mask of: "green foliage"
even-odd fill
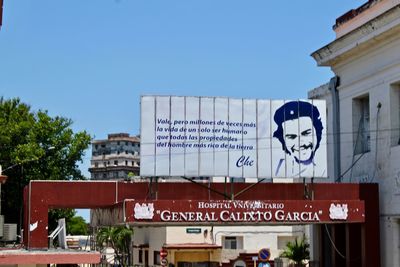
[[[72,235],[88,235],[88,226],[86,222],[83,217],[79,216],[73,216],[67,223],[67,234]]]
[[[122,226],[116,227],[107,227],[99,229],[96,235],[96,240],[98,245],[101,249],[109,246],[113,248],[115,252],[116,257],[123,266],[126,266],[130,257],[129,256],[130,248],[129,250],[130,245],[131,237],[133,233],[133,230]]]
[[[134,178],[132,177],[137,176],[137,173],[133,172],[129,172],[127,176],[129,177],[127,178]]]
[[[303,236],[301,240],[299,242],[297,238],[296,238],[294,242],[288,242],[284,251],[280,256],[283,257],[287,258],[295,262],[297,267],[298,266],[303,266],[303,262],[310,259],[310,254],[309,249],[310,245],[307,242],[305,237]]]
[[[76,211],[73,209],[50,209],[49,212],[48,216],[49,218],[49,229],[51,229],[51,231],[50,232],[56,228],[58,224],[58,220],[62,218],[65,218],[67,226],[67,232],[68,230],[69,221],[76,215]]]
[[[21,223],[22,213],[22,189],[28,184],[30,180],[78,180],[85,179],[79,169],[78,162],[82,162],[85,149],[87,149],[90,143],[90,137],[85,131],[74,133],[71,128],[72,120],[57,116],[53,117],[49,116],[47,111],[32,111],[29,105],[21,102],[19,98],[7,99],[0,97],[0,163],[5,171],[5,175],[9,177],[3,188],[3,203],[2,208],[7,222]],[[51,220],[58,216],[50,215],[50,224],[55,225]],[[49,227],[49,231],[55,228]]]

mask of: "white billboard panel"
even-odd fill
[[[175,155],[174,160],[174,164],[171,164],[170,169],[171,176],[183,176],[185,172],[185,147],[179,145],[188,138],[185,132],[185,127],[184,123],[185,119],[185,97],[171,97],[171,121],[174,122],[171,126],[171,131],[170,129],[171,137],[171,147],[173,150]]]
[[[157,139],[157,131],[155,127],[156,123],[155,121],[156,117],[155,110],[155,98],[151,96],[143,96],[141,99],[141,106],[146,108],[146,112],[141,114],[141,131],[147,134],[141,137],[140,156],[141,161],[140,168],[140,173],[146,173],[150,176],[155,176],[155,143]]]
[[[186,113],[186,119],[185,124],[187,121],[186,130],[188,139],[183,143],[186,149],[185,154],[185,175],[183,176],[195,177],[199,176],[199,157],[200,153],[199,132],[199,127],[198,122],[200,119],[200,98],[194,97],[186,97],[186,102],[185,107]],[[161,176],[160,174],[156,176]]]
[[[254,120],[257,116],[256,104],[256,100],[244,99],[243,102],[243,125],[249,125],[249,127],[242,126],[244,131],[246,127],[246,135],[243,134],[242,144],[242,160],[238,161],[239,165],[242,165],[243,173],[243,177],[257,177],[257,164],[251,164],[245,163],[252,159],[257,159],[257,132],[256,123]]]
[[[215,136],[214,161],[214,172],[215,170],[214,176],[225,176],[228,172],[228,164],[229,160],[228,155],[228,147],[227,142],[229,135],[227,131],[225,131],[226,128],[223,123],[229,120],[228,113],[228,98],[215,98]]]
[[[199,154],[200,159],[199,164],[199,172],[204,176],[212,176],[214,173],[214,140],[211,138],[215,135],[214,131],[215,125],[206,122],[214,122],[214,99],[210,97],[205,97],[200,99],[200,116],[201,120],[199,124],[199,131],[200,145],[199,150],[202,150]]]
[[[141,164],[140,175],[145,176],[184,176],[188,177],[209,176],[220,176],[258,178],[275,178],[326,177],[327,173],[326,138],[326,117],[325,102],[321,100],[297,100],[293,101],[275,100],[232,99],[228,98],[211,97],[144,96],[141,101]]]
[[[156,174],[161,173],[170,173],[170,155],[171,139],[170,106],[171,106],[170,97],[163,96],[156,99],[156,140],[155,153],[156,151],[155,172]]]
[[[271,162],[272,164],[271,155],[271,107],[271,101],[267,100],[257,100],[256,106],[257,112],[256,128],[257,130],[257,163],[257,178],[268,178],[272,177],[272,173]]]
[[[326,104],[324,100],[313,100],[312,103],[316,107],[316,111],[314,111],[313,117],[316,118],[318,117],[321,122],[321,124],[324,129],[321,131],[320,136],[315,135],[314,139],[314,143],[319,145],[317,149],[318,153],[315,153],[314,158],[314,162],[327,162],[327,142],[326,117]],[[318,176],[327,177],[327,171],[326,166],[316,165],[314,167],[314,176]],[[315,114],[317,110],[319,114]]]
[[[271,156],[272,158],[271,163],[272,173],[272,177],[277,178],[283,178],[287,177],[286,174],[286,167],[287,163],[285,149],[286,149],[284,143],[282,142],[284,134],[285,126],[286,125],[282,125],[276,116],[281,114],[279,111],[285,108],[284,103],[285,105],[285,100],[271,100],[271,130],[272,130],[270,138],[271,138]],[[278,111],[278,113],[276,114],[275,113]],[[278,120],[278,123],[275,121]]]

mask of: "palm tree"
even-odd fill
[[[302,263],[306,260],[310,260],[310,254],[309,249],[310,245],[307,242],[305,237],[303,235],[303,237],[299,242],[297,238],[296,238],[294,242],[288,242],[284,251],[284,252],[279,256],[287,258],[295,262],[295,266],[297,267],[306,266]]]
[[[115,257],[119,263],[125,266],[129,265],[130,253],[130,245],[131,237],[133,233],[133,230],[122,226],[118,226],[116,227],[107,227],[99,229],[96,235],[96,240],[98,245],[101,249],[109,246],[114,249]]]

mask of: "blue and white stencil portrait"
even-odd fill
[[[141,96],[141,167],[140,172],[142,176],[187,176],[191,177],[202,176],[216,176],[258,178],[289,178],[312,177],[326,177],[327,156],[326,151],[326,113],[325,102],[321,100],[302,100],[295,101],[252,99],[236,99],[219,97],[161,96]]]
[[[279,140],[282,146],[282,150],[285,154],[277,161],[274,176],[279,177],[315,177],[313,176],[323,177],[326,171],[325,168],[316,168],[318,162],[314,159],[319,159],[316,156],[320,147],[324,129],[319,109],[311,103],[303,101],[291,101],[285,103],[274,112],[274,121],[277,127],[273,133],[273,137]],[[325,141],[322,146],[326,146]],[[327,138],[324,134],[324,140]]]

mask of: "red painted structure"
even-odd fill
[[[54,250],[50,251],[28,251],[20,249],[18,250],[4,250],[0,252],[0,265],[9,265],[13,266],[17,264],[25,265],[36,264],[47,264],[51,263],[62,264],[90,263],[96,264],[100,262],[100,253],[98,252],[67,251]]]
[[[224,200],[223,194],[217,193],[226,191],[225,185],[214,183],[208,188],[189,183],[135,183],[111,181],[79,181],[75,182],[61,181],[32,181],[24,190],[25,215],[24,236],[25,246],[29,249],[46,249],[48,245],[47,235],[48,217],[48,210],[52,208],[119,208],[126,199],[145,200]],[[329,229],[325,224],[319,224],[321,234],[325,228],[329,230],[337,249],[347,254],[345,259],[339,256],[331,246],[327,245],[326,239],[322,235],[321,248],[321,259],[328,259],[332,266],[380,266],[379,203],[378,184],[309,184],[293,183],[287,184],[261,183],[249,188],[249,184],[241,183],[234,183],[234,192],[243,192],[235,199],[240,200],[319,200],[342,201],[363,200],[365,205],[365,223],[359,223],[343,224],[337,223],[329,225]],[[320,266],[325,266],[322,261]]]

